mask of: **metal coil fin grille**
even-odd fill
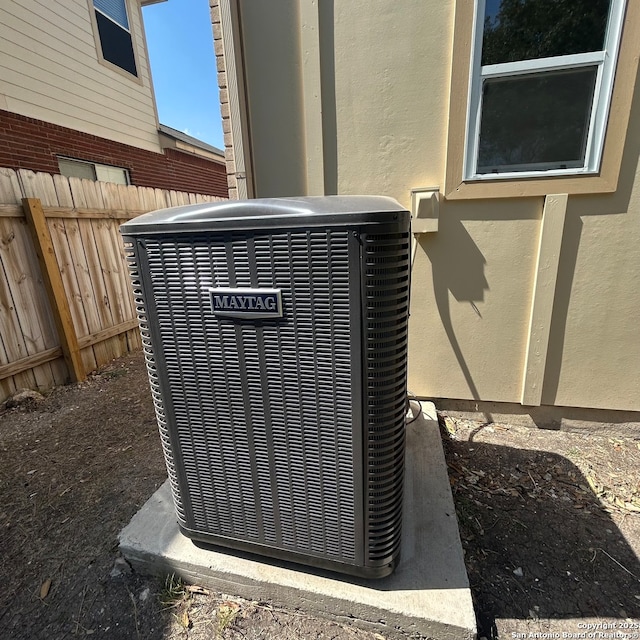
[[[356,558],[353,417],[348,233],[344,230],[298,231],[263,235],[236,233],[145,240],[166,379],[174,412],[172,419],[181,453],[180,460],[191,507],[186,526],[198,531],[349,562]],[[216,318],[210,311],[208,289],[214,287],[281,288],[285,318],[250,322]]]
[[[366,380],[368,488],[367,519],[367,548],[369,561],[383,563],[390,562],[399,549],[401,529],[405,434],[407,347],[409,292],[409,233],[364,236],[364,284],[366,335],[365,340]]]
[[[139,326],[152,397],[157,420],[164,457],[178,519],[184,525],[186,520],[178,483],[177,474],[174,458],[170,443],[167,420],[160,390],[156,363],[152,348],[148,321],[146,312],[142,286],[133,243],[126,240],[125,245],[125,253]]]

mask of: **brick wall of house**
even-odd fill
[[[236,174],[234,149],[231,128],[229,94],[227,83],[226,66],[225,62],[219,0],[210,0],[210,6],[217,68],[223,132],[224,136],[225,154],[229,196],[230,199],[238,199],[237,179]]]
[[[226,167],[221,163],[173,149],[166,149],[164,153],[155,153],[35,119],[0,110],[0,166],[16,169],[28,169],[50,173],[60,173],[56,156],[65,156],[82,160],[127,168],[133,185],[228,197]]]

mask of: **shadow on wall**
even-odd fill
[[[320,49],[320,69],[322,121],[322,129],[325,195],[337,195],[338,171],[337,117],[336,110],[335,66],[334,9],[334,0],[324,0],[318,3],[318,13],[320,37],[323,45]]]
[[[490,288],[484,272],[486,259],[469,234],[460,219],[453,216],[444,215],[439,222],[439,232],[435,235],[425,235],[419,240],[420,246],[428,256],[432,265],[433,292],[440,319],[456,358],[474,399],[480,400],[479,392],[466,362],[454,329],[451,314],[449,292],[459,302],[469,302],[476,313],[482,317],[475,303],[484,301],[484,292]]]
[[[478,624],[478,637],[497,638],[496,620],[518,629],[516,621],[545,620],[565,620],[562,628],[547,629],[578,633],[580,619],[596,617],[607,619],[640,618],[640,604],[638,582],[640,563],[634,551],[601,503],[588,488],[588,482],[579,469],[566,457],[546,451],[521,449],[472,440],[477,431],[465,442],[444,438],[445,450]]]
[[[420,237],[418,249],[425,252],[431,264],[433,294],[441,323],[453,351],[460,370],[463,374],[472,399],[479,402],[481,396],[455,330],[452,315],[452,306],[456,303],[469,304],[477,316],[482,320],[482,313],[478,307],[485,299],[486,292],[492,289],[486,274],[488,259],[482,252],[467,229],[477,229],[495,248],[496,240],[491,236],[505,232],[501,225],[517,220],[525,221],[531,226],[541,213],[536,200],[529,199],[526,204],[519,200],[503,199],[499,200],[444,203],[439,220],[439,228],[437,234],[425,234]],[[514,260],[518,258],[518,250],[513,248]],[[491,422],[492,416],[485,412],[485,419]],[[505,255],[496,258],[505,264]],[[515,227],[511,223],[509,231]],[[520,241],[521,246],[528,244]],[[465,335],[465,342],[470,338]]]

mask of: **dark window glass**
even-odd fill
[[[603,50],[606,29],[611,0],[486,0],[482,54],[482,65],[494,64]]]
[[[97,11],[95,11],[103,58],[135,76],[137,76],[137,71],[132,43],[131,34],[111,20]]]
[[[482,104],[478,158],[478,173],[535,169],[555,169],[579,167],[584,165],[587,138],[596,77],[597,67],[585,67],[580,69],[488,79],[483,83]]]

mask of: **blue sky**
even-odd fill
[[[203,141],[222,149],[223,145],[216,67],[208,0],[170,0],[142,8],[159,118],[161,123],[184,132]]]

